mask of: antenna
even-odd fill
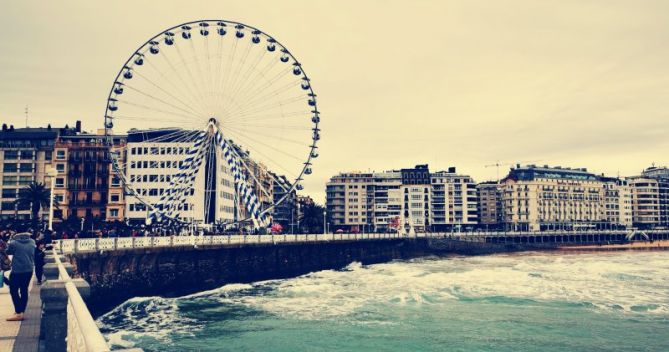
[[[28,125],[29,110],[29,106],[27,105],[26,105],[25,110],[25,126],[27,129]]]

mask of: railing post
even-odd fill
[[[78,253],[78,239],[74,239],[74,253]]]
[[[68,349],[66,344],[68,320],[67,322],[67,313],[68,295],[65,286],[65,281],[57,280],[49,280],[40,288],[40,296],[42,303],[42,314],[40,335],[49,351],[60,352],[64,352]]]

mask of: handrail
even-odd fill
[[[69,302],[71,306],[71,311],[74,313],[77,325],[84,340],[86,351],[99,352],[105,352],[110,351],[108,344],[98,328],[77,288],[71,280],[71,278],[67,272],[54,248],[53,250],[55,261],[58,267],[60,280],[65,281],[65,287],[68,294]]]
[[[268,244],[287,243],[346,241],[352,241],[365,240],[374,241],[398,239],[427,238],[449,238],[464,241],[485,241],[485,238],[492,237],[504,238],[513,237],[540,236],[595,235],[627,235],[632,230],[602,230],[598,231],[544,231],[524,232],[518,231],[500,232],[448,232],[405,234],[396,233],[372,234],[368,233],[360,234],[319,234],[243,235],[210,235],[180,236],[96,238],[59,240],[54,246],[61,254],[142,248],[165,247],[198,246]],[[647,230],[646,234],[663,233],[668,233],[669,230]]]

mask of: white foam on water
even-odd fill
[[[232,284],[213,290],[173,299],[154,297],[132,299],[100,318],[101,324],[112,327],[110,338],[121,338],[114,334],[122,331],[148,335],[160,340],[169,340],[169,334],[188,332],[198,328],[197,323],[179,314],[178,302],[206,299],[229,305],[239,305],[281,316],[303,319],[339,319],[358,314],[352,321],[362,324],[378,324],[383,320],[365,314],[365,307],[374,304],[402,307],[436,304],[463,299],[492,299],[498,297],[514,298],[544,302],[565,302],[583,305],[599,311],[618,311],[624,314],[648,314],[669,316],[669,252],[619,252],[615,253],[582,253],[576,254],[526,253],[522,254],[426,259],[364,266],[356,262],[341,270],[325,270],[290,279],[264,281],[251,284]]]
[[[241,304],[276,314],[295,316],[304,319],[319,319],[350,314],[370,303],[385,303],[401,305],[431,304],[435,301],[465,298],[505,297],[544,301],[566,302],[590,305],[605,310],[618,310],[656,314],[668,314],[669,305],[669,252],[627,252],[611,254],[606,253],[557,255],[542,253],[457,258],[388,263],[368,266],[352,265],[341,271],[326,270],[292,279],[261,283],[255,287],[272,286],[268,292],[258,295],[233,295],[216,298],[227,304]]]

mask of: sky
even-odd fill
[[[482,182],[505,174],[512,163],[583,167],[612,176],[638,174],[645,166],[669,164],[669,1],[344,1],[94,1],[0,1],[0,122],[25,127],[25,106],[29,106],[29,126],[72,124],[81,119],[86,130],[101,129],[108,91],[121,65],[140,44],[168,27],[192,20],[219,18],[247,23],[275,36],[298,57],[310,77],[322,112],[320,156],[305,183],[305,192],[322,203],[326,180],[342,171],[381,171],[428,163],[435,172],[452,166]]]

